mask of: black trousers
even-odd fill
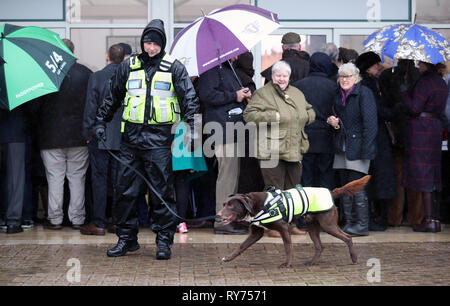
[[[359,179],[365,176],[366,174],[357,171],[346,169],[338,169],[340,183],[339,187],[343,186],[348,183],[355,180]]]
[[[188,210],[191,205],[192,201],[192,189],[191,182],[188,178],[189,171],[181,170],[183,171],[175,171],[175,182],[176,202],[177,210],[180,217],[187,218]],[[183,222],[185,221],[179,220],[177,223]]]
[[[324,187],[329,189],[333,189],[334,183],[334,174],[332,166],[334,159],[334,154],[324,153],[308,153],[303,156],[302,164],[303,168],[302,179],[302,185],[308,187]]]
[[[96,227],[103,228],[107,228],[107,213],[108,191],[114,190],[116,183],[117,161],[105,150],[100,150],[98,147],[98,140],[93,138],[88,145],[91,173],[92,198],[91,213],[91,221]],[[118,151],[112,151],[117,155]]]
[[[172,157],[170,148],[155,149],[147,150],[141,150],[122,144],[119,156],[121,160],[143,174],[172,210],[176,211],[176,207],[174,199],[174,175],[172,169]],[[146,189],[144,180],[137,175],[134,171],[119,162],[118,169],[118,181],[115,198],[112,210],[113,220],[116,226],[118,236],[130,240],[137,239],[138,227],[138,221],[137,210],[138,198]],[[150,195],[149,202],[152,219],[152,230],[157,233],[162,232],[169,232],[174,233],[177,225],[176,218],[167,208],[155,194],[150,189]]]
[[[8,225],[20,225],[22,220],[22,211],[24,203],[25,185],[26,175],[25,171],[26,143],[8,143],[4,144],[0,144],[0,160],[3,158],[5,168],[6,170],[6,180],[1,183],[6,185],[6,197],[3,198],[7,201],[5,216],[5,220]]]

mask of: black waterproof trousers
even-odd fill
[[[170,207],[176,212],[176,206],[174,198],[174,175],[172,169],[172,157],[170,148],[163,148],[142,150],[130,147],[122,143],[119,155],[121,160],[143,174],[155,189]],[[137,208],[139,195],[143,193],[148,188],[144,180],[138,176],[135,172],[121,163],[119,163],[118,170],[118,181],[112,213],[117,235],[122,239],[127,240],[137,240],[138,224]],[[153,222],[151,228],[157,234],[156,241],[157,244],[163,243],[171,248],[177,223],[175,217],[154,193],[150,189],[150,212]]]

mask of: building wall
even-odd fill
[[[58,33],[62,37],[70,38],[75,43],[75,54],[81,62],[95,71],[104,67],[106,52],[110,45],[123,41],[131,44],[134,50],[139,52],[139,40],[142,30],[151,19],[160,18],[164,20],[168,37],[168,50],[176,34],[196,18],[208,13],[216,8],[234,4],[251,4],[263,7],[276,1],[258,0],[38,0],[34,1],[22,0],[1,0],[0,5],[0,23],[6,22],[21,25],[34,25],[48,28]],[[255,68],[258,72],[280,57],[280,40],[282,35],[289,31],[295,31],[302,35],[302,48],[311,53],[316,51],[326,42],[333,42],[337,45],[353,48],[360,52],[362,51],[362,41],[371,33],[383,25],[394,23],[375,20],[345,20],[356,14],[348,14],[361,2],[367,6],[367,16],[377,16],[371,13],[378,7],[382,13],[386,5],[386,0],[349,0],[355,7],[339,6],[330,17],[337,20],[321,20],[309,21],[292,19],[293,17],[308,18],[314,13],[308,14],[308,9],[314,9],[316,2],[323,6],[338,2],[333,0],[318,0],[314,2],[307,0],[277,0],[276,5],[282,26],[271,35],[266,38],[252,50],[255,56]],[[423,23],[437,30],[450,40],[450,0],[397,0],[410,7],[410,12],[398,12],[402,16],[411,15],[413,20],[416,15],[416,23]],[[316,12],[316,18],[320,18],[321,14]],[[260,81],[258,74],[254,80]],[[283,19],[284,15],[291,19]],[[363,10],[359,15],[365,15]]]

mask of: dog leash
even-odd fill
[[[213,215],[199,218],[191,219],[187,219],[180,216],[172,209],[171,208],[162,197],[151,184],[144,175],[139,172],[136,168],[128,164],[121,159],[109,149],[106,145],[104,140],[100,138],[100,140],[110,155],[120,163],[130,169],[134,172],[141,178],[142,178],[149,188],[166,207],[172,215],[185,222],[194,222],[210,220],[215,220],[217,216]]]

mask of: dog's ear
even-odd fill
[[[252,206],[249,202],[251,199],[244,194],[234,194],[229,197],[228,200],[233,200],[231,199],[237,200],[241,203],[248,212],[251,213],[253,212],[252,207]]]
[[[247,194],[243,194],[243,199],[241,201],[246,209],[250,214],[254,214],[253,209],[252,201],[253,201]]]
[[[252,206],[244,199],[245,200],[241,201],[246,209],[251,215],[253,212]]]

